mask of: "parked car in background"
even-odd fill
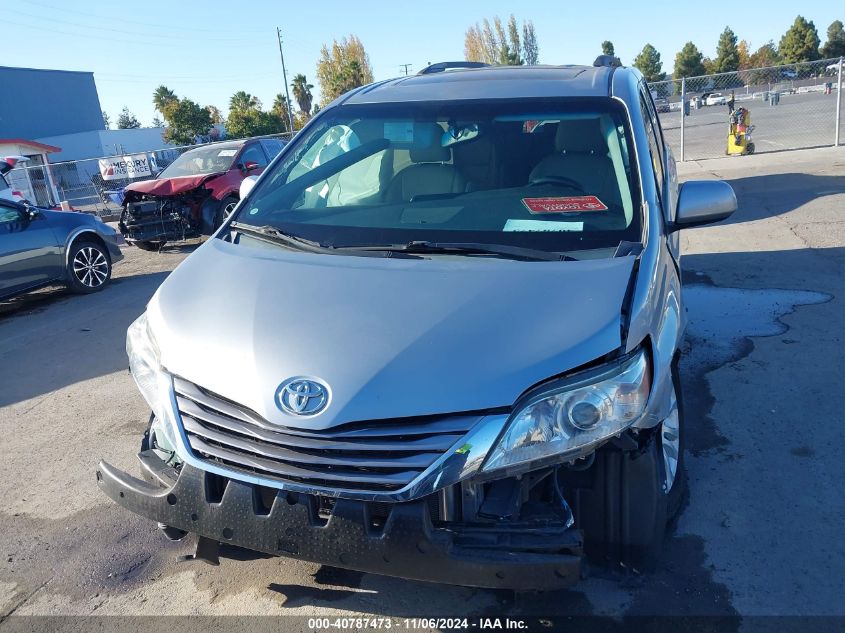
[[[13,189],[7,180],[5,175],[17,165],[24,162],[28,161],[28,158],[21,156],[0,157],[0,200],[5,200],[15,202],[24,202],[24,197],[22,192]]]
[[[63,283],[74,292],[89,293],[103,289],[110,281],[113,264],[123,258],[118,243],[118,233],[94,216],[75,212],[51,211],[0,199],[0,300],[48,285]]]
[[[670,104],[668,98],[659,97],[654,100],[655,107],[658,113],[666,113],[670,112]]]
[[[727,97],[721,93],[709,93],[704,99],[704,105],[709,106],[725,105],[727,102]]]
[[[132,183],[124,189],[123,208],[118,226],[126,241],[144,250],[159,250],[166,242],[177,241],[212,234],[228,216],[238,202],[240,184],[246,176],[260,174],[271,160],[280,152],[286,141],[276,138],[261,138],[208,144],[185,152],[159,173],[155,179]]]
[[[586,555],[597,564],[640,570],[655,563],[669,523],[683,501],[685,425],[678,366],[687,318],[681,281],[679,230],[724,219],[736,209],[735,193],[725,181],[677,181],[676,167],[642,73],[602,55],[593,66],[461,68],[463,63],[436,64],[418,75],[355,89],[321,111],[251,188],[225,225],[168,276],[126,335],[131,373],[152,412],[138,452],[144,482],[102,461],[96,469],[97,484],[113,501],[157,523],[171,540],[198,534],[196,557],[215,562],[220,543],[347,568],[422,580],[527,591],[563,588],[579,581]]]

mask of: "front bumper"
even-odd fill
[[[210,474],[184,463],[176,479],[168,481],[166,487],[144,482],[101,462],[97,470],[98,487],[115,502],[141,516],[199,536],[257,551],[368,572],[419,580],[478,587],[535,590],[557,589],[572,586],[582,575],[583,540],[579,530],[550,524],[508,522],[495,524],[433,523],[425,500],[391,504],[386,520],[377,527],[371,520],[371,505],[363,501],[336,498],[328,520],[319,518],[313,495],[276,490],[270,504],[266,500],[266,488],[232,479],[225,480],[225,488],[218,500],[211,491]],[[219,490],[219,477],[213,488]]]

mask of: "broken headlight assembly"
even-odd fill
[[[545,386],[519,402],[497,443],[489,454],[482,470],[488,472],[571,455],[575,457],[629,428],[644,413],[651,387],[651,369],[648,356],[642,348],[631,356],[600,369],[587,372],[582,376]]]
[[[130,325],[127,331],[126,349],[131,373],[139,390],[167,434],[172,433],[172,427],[169,423],[173,416],[170,399],[171,385],[171,379],[169,375],[160,365],[158,348],[152,335],[149,330],[146,313],[144,313]],[[172,444],[174,438],[168,437]]]

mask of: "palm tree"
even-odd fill
[[[311,113],[313,97],[311,90],[314,86],[308,83],[306,76],[302,74],[297,74],[293,79],[291,84],[294,97],[301,111],[307,114]]]
[[[278,117],[283,123],[285,131],[288,131],[289,123],[288,112],[289,106],[285,95],[278,93],[275,97],[271,110],[272,114]]]
[[[244,91],[238,91],[231,97],[229,106],[231,111],[241,111],[256,108],[260,108],[260,102],[258,98]]]
[[[219,124],[223,122],[223,118],[221,113],[219,109],[213,105],[209,105],[205,107],[209,114],[212,124]]]
[[[166,116],[165,111],[166,107],[170,104],[178,101],[177,95],[170,89],[163,85],[161,85],[154,91],[153,100],[153,104],[157,110]]]

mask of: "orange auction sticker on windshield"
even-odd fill
[[[577,196],[573,197],[554,197],[532,198],[523,198],[522,202],[531,214],[565,213],[573,213],[603,211],[609,209],[595,196]]]

